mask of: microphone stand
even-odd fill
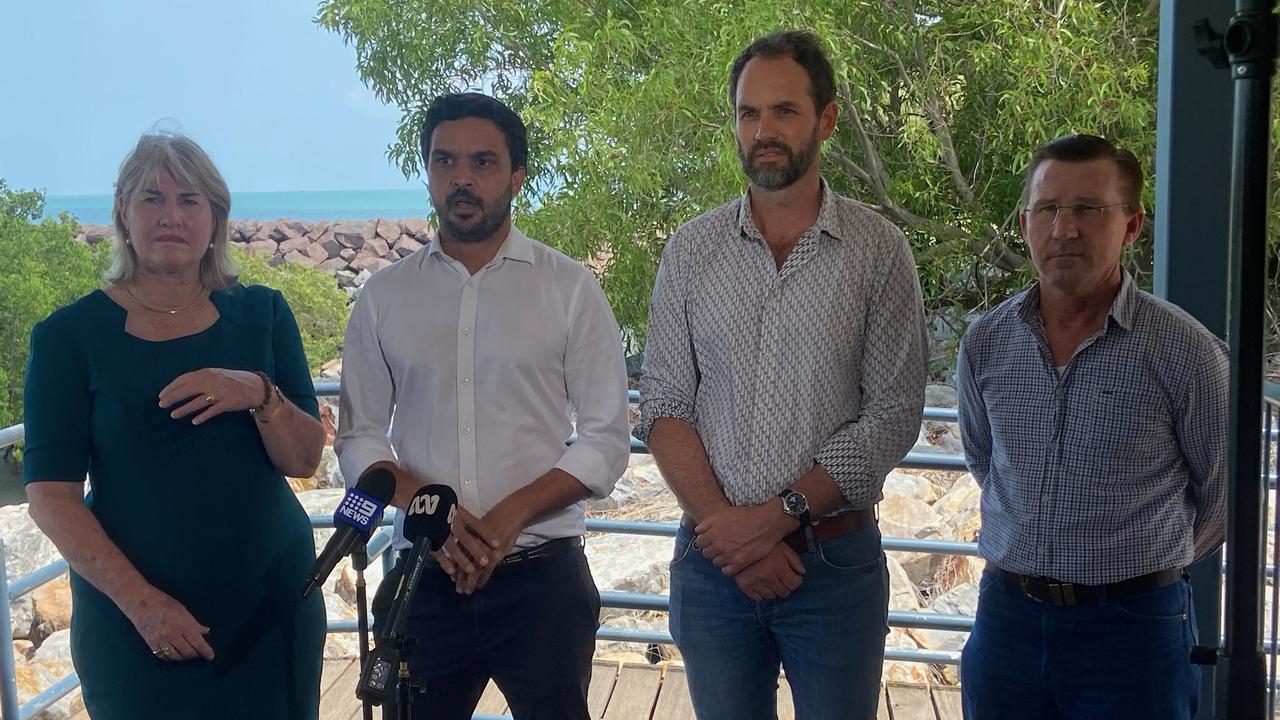
[[[356,574],[356,604],[360,668],[365,667],[369,650],[369,634],[366,584],[364,572],[368,565],[367,542],[360,542],[351,554],[351,565]],[[362,701],[362,710],[363,720],[373,720],[373,711],[371,703],[366,699]]]

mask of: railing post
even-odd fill
[[[4,560],[6,555],[4,541],[0,537],[0,717],[4,720],[19,720],[18,701],[16,683],[16,668],[13,653],[13,640],[10,610],[9,585]]]

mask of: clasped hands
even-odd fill
[[[434,556],[442,570],[453,579],[457,593],[469,595],[484,587],[497,566],[511,550],[520,532],[529,522],[524,513],[514,502],[503,500],[480,518],[458,505],[450,534]]]
[[[799,556],[782,540],[797,527],[797,521],[780,510],[773,501],[759,506],[726,507],[707,515],[695,528],[695,546],[728,576],[733,577],[742,591],[753,600],[785,598],[800,586],[805,570]]]

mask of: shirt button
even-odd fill
[[[471,331],[469,327],[467,327],[463,329],[463,334],[465,335],[469,335]]]
[[[463,385],[470,384],[471,381],[469,377],[467,377],[463,379]]]
[[[466,427],[462,430],[464,434],[468,435],[472,432],[470,427]]]
[[[471,484],[471,480],[467,479],[469,480],[464,480],[465,484],[469,485]]]

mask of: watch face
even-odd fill
[[[783,497],[785,511],[791,515],[798,516],[807,510],[807,498],[801,493],[793,491]]]

